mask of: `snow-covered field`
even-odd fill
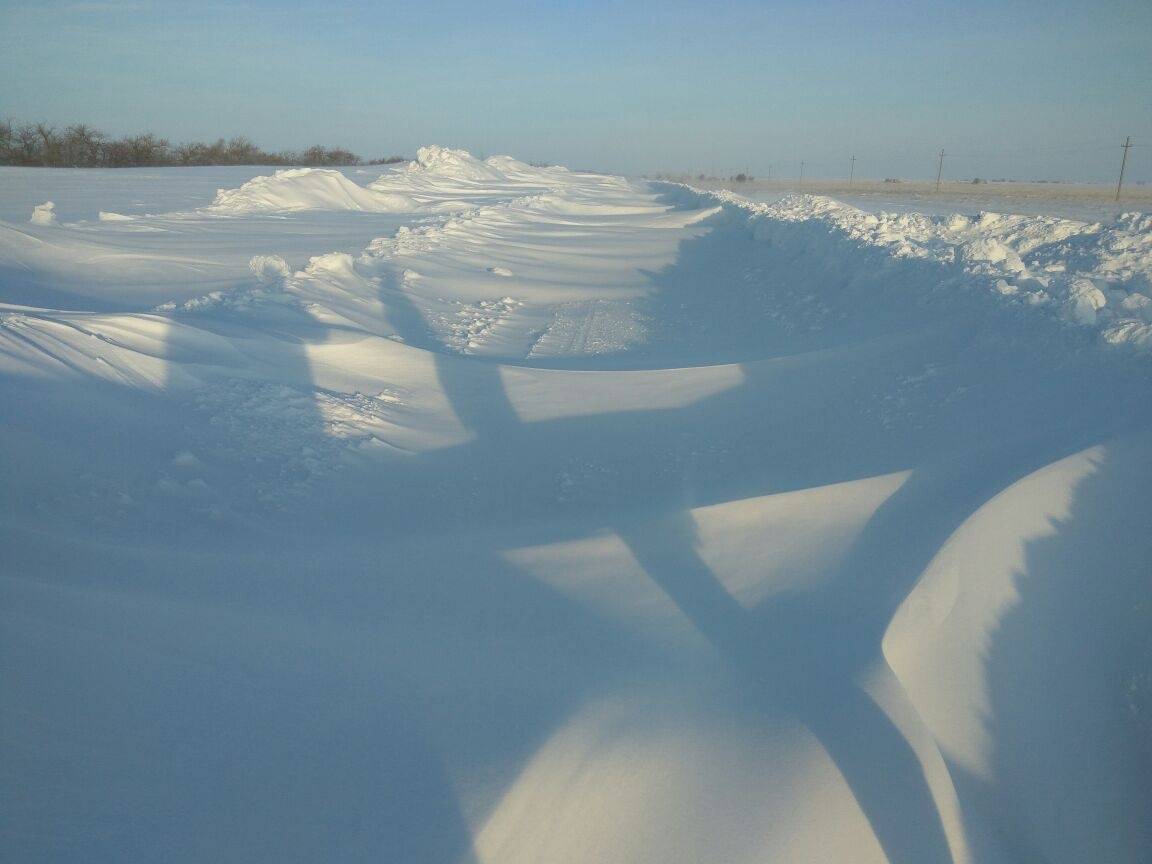
[[[451,864],[779,862],[1144,862],[1152,856],[1152,216],[1132,213],[1099,224],[1040,215],[873,213],[813,195],[756,204],[735,196],[427,148],[399,169],[0,171],[0,860],[65,862],[401,862]]]

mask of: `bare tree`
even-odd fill
[[[106,136],[102,133],[84,124],[75,124],[67,127],[63,136],[62,147],[62,158],[65,165],[76,167],[90,167],[100,165],[103,159],[103,146]]]

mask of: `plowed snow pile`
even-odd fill
[[[810,195],[762,206],[729,196],[429,147],[412,163],[363,184],[334,169],[295,169],[249,180],[183,212],[75,221],[66,186],[20,222],[0,222],[0,765],[0,859],[18,861],[377,861],[498,864],[868,862],[1137,862],[1152,854],[1152,216],[1128,213],[1106,224],[998,214],[873,214]],[[103,175],[75,173],[78,199]]]

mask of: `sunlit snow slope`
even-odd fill
[[[411,862],[417,864],[880,862],[1140,862],[1152,854],[1152,222],[1137,213],[1103,224],[999,215],[867,214],[825,198],[791,197],[774,205],[432,147],[382,177],[300,168],[250,180],[180,212],[69,221],[68,184],[54,184],[54,203],[0,229],[0,860],[70,862]],[[78,200],[109,172],[73,174]]]

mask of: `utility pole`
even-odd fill
[[[767,180],[770,182],[772,178],[772,166],[770,163],[768,166]]]
[[[1126,140],[1123,146],[1123,154],[1121,168],[1114,201],[1119,202],[1128,151],[1131,146],[1130,136],[1126,136]]]
[[[799,190],[802,194],[803,190],[803,182],[805,162],[803,159],[800,163],[799,186]]]
[[[857,158],[853,155],[850,161],[850,168],[849,187],[851,188],[853,184],[854,176],[854,164]]]
[[[939,154],[938,171],[935,190],[939,194],[941,182],[943,160],[945,156],[945,150],[942,148]]]

